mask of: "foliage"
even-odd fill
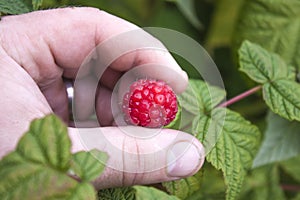
[[[49,115],[44,118],[33,121],[28,132],[23,135],[18,144],[15,151],[11,152],[0,161],[0,173],[1,177],[0,184],[0,198],[3,199],[90,199],[96,199],[96,192],[90,182],[100,175],[104,168],[104,164],[107,159],[107,154],[94,150],[91,152],[79,152],[71,155],[71,142],[68,136],[66,127],[58,118],[53,115]],[[76,176],[78,178],[71,178]]]
[[[252,200],[277,199],[300,199],[299,155],[300,99],[300,86],[298,82],[300,66],[300,0],[254,0],[250,1],[236,0],[203,0],[199,1],[167,0],[116,1],[72,0],[0,0],[0,14],[21,14],[35,10],[70,5],[81,5],[98,7],[142,26],[159,26],[174,29],[190,36],[205,46],[219,67],[225,83],[226,92],[201,80],[185,60],[175,56],[180,65],[185,69],[191,78],[187,90],[178,97],[181,109],[180,115],[169,128],[178,129],[188,132],[200,140],[204,145],[206,152],[206,162],[203,168],[194,176],[161,184],[166,192],[148,186],[137,186],[100,190],[98,194],[98,199],[185,199],[189,200],[208,199],[248,199]],[[70,141],[66,135],[66,129],[51,115],[44,119],[33,122],[31,128],[21,139],[16,150],[0,161],[0,199],[30,198],[39,191],[40,197],[86,199],[95,198],[95,192],[89,182],[97,177],[103,170],[103,166],[97,159],[105,161],[107,157],[104,153],[93,151],[89,153],[82,152],[70,155]],[[237,93],[247,90],[253,86],[259,87],[262,91],[243,100],[245,96],[236,98],[230,108],[224,108],[221,102],[226,97],[234,97]],[[74,174],[81,179],[81,183],[70,177]],[[45,130],[46,125],[53,128]],[[238,73],[237,67],[244,73]],[[41,149],[44,151],[36,151],[32,149]],[[52,143],[47,141],[58,141]]]

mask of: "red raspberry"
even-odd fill
[[[130,91],[125,94],[123,100],[123,105],[122,107],[125,114],[125,121],[131,124],[146,127],[159,127],[167,125],[175,119],[178,109],[176,96],[171,87],[162,81],[150,80],[146,79],[142,79],[133,83],[130,87]]]

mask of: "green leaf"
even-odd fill
[[[25,13],[30,12],[30,10],[24,2],[20,0],[0,0],[0,13],[11,14],[21,14]]]
[[[45,199],[53,200],[60,199],[95,199],[96,197],[94,188],[91,184],[83,181],[79,183],[69,175],[71,155],[70,148],[71,148],[66,126],[55,115],[49,115],[44,118],[35,120],[31,123],[29,131],[23,135],[19,142],[18,142],[16,150],[4,157],[0,162],[0,199],[20,199],[24,200]],[[97,170],[93,169],[91,174],[85,173],[89,180],[92,178]],[[77,154],[77,158],[76,162],[80,164],[78,156],[82,154]]]
[[[296,121],[292,122],[284,119],[273,113],[269,113],[267,119],[268,125],[265,133],[265,137],[257,155],[256,156],[253,163],[253,167],[257,167],[274,162],[282,161],[298,155],[300,152],[300,145],[299,147],[300,136],[299,132],[300,128],[300,123]]]
[[[293,179],[294,179],[300,183],[300,169],[299,165],[300,161],[300,156],[297,156],[297,157],[290,159],[280,163],[280,165],[284,170],[287,173],[293,177]],[[300,155],[300,152],[299,153]]]
[[[193,176],[187,178],[176,180],[177,181],[164,182],[163,185],[170,194],[176,196],[180,199],[185,199],[191,195],[196,191],[200,189],[201,179],[202,175],[202,171],[200,171]]]
[[[212,86],[208,84],[203,81],[194,79],[190,79],[189,84],[185,92],[180,95],[179,95],[178,99],[182,108],[186,110],[195,115],[199,115],[199,113],[208,113],[225,98],[226,94],[226,92],[218,87]]]
[[[266,199],[279,200],[283,200],[285,199],[283,190],[281,189],[280,184],[280,180],[278,166],[276,165],[270,165],[259,168],[258,168],[250,172],[249,176],[246,177],[245,182],[242,193],[239,198],[240,199],[251,200],[263,199],[268,200]]]
[[[121,188],[112,188],[100,190],[98,192],[98,199],[101,200],[135,200],[135,196],[136,190],[132,187],[125,187]]]
[[[203,28],[203,26],[199,19],[198,19],[194,4],[195,4],[195,1],[193,0],[173,0],[177,5],[179,9],[180,9],[183,14],[189,21],[194,27],[200,30],[204,29]]]
[[[281,79],[283,80],[278,80],[273,82],[264,84],[263,87],[263,97],[266,103],[273,112],[289,120],[296,120],[300,121],[300,85],[294,81]]]
[[[259,83],[265,83],[276,80],[281,79],[288,79],[295,80],[295,73],[292,67],[287,66],[285,62],[276,54],[269,52],[258,45],[250,42],[246,40],[242,44],[238,52],[239,54],[240,70],[247,74],[250,78]]]
[[[239,46],[243,40],[247,39],[261,45],[268,50],[279,54],[287,63],[300,68],[300,4],[300,0],[291,0],[287,1],[281,0],[252,0],[250,1],[246,1],[239,17],[239,21],[237,24],[235,39],[235,43]]]
[[[225,183],[227,186],[227,192],[226,199],[235,199],[240,192],[244,177],[247,171],[251,167],[254,156],[257,150],[260,136],[260,133],[257,127],[252,124],[237,113],[224,108],[218,108],[213,110],[212,115],[212,121],[216,121],[214,123],[210,122],[214,126],[218,127],[214,129],[221,131],[216,144],[207,157],[207,161],[211,163],[215,167],[222,170],[224,174],[225,179]],[[226,114],[224,117],[224,112]]]
[[[46,165],[49,165],[54,168],[63,171],[67,171],[70,165],[71,152],[70,150],[71,146],[71,142],[68,136],[67,132],[67,128],[55,115],[50,115],[41,120],[36,120],[31,123],[29,131],[21,138],[18,144],[16,151],[25,158],[30,161]]]
[[[72,170],[74,170],[75,174],[83,181],[84,181],[88,182],[93,180],[99,176],[105,168],[105,164],[108,158],[107,154],[94,149],[95,150],[93,150],[89,152],[77,152],[77,153],[73,155],[72,164]]]
[[[38,10],[41,5],[42,5],[43,1],[44,0],[32,0],[32,4],[33,10]]]
[[[167,200],[179,200],[176,196],[172,196],[167,194],[160,190],[156,189],[152,187],[140,186],[134,186],[134,188],[136,191],[136,200],[156,200],[160,199]]]

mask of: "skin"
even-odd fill
[[[89,8],[65,8],[34,12],[25,15],[3,17],[0,23],[0,83],[1,87],[0,110],[0,158],[14,149],[19,139],[26,130],[33,119],[42,117],[53,112],[69,124],[69,117],[67,94],[62,77],[74,79],[83,60],[95,47],[110,37],[132,30],[139,29],[135,25],[97,9]],[[164,153],[155,158],[150,157],[144,158],[142,154],[153,150],[153,144],[156,143],[167,149],[179,141],[187,141],[193,144],[199,151],[199,155],[204,155],[203,147],[198,141],[190,135],[179,131],[165,129],[160,131],[159,135],[147,140],[141,140],[127,135],[117,127],[113,126],[114,122],[113,116],[109,106],[110,104],[112,91],[116,83],[125,72],[137,66],[145,64],[160,64],[167,65],[176,72],[178,76],[167,76],[166,69],[143,70],[144,75],[148,75],[165,81],[178,93],[183,92],[187,85],[187,74],[183,72],[169,53],[164,53],[154,50],[148,50],[142,51],[136,50],[120,57],[111,64],[100,81],[102,86],[98,88],[98,96],[96,102],[96,110],[99,122],[104,127],[91,129],[85,129],[84,134],[93,136],[98,133],[97,141],[112,140],[112,144],[124,151],[134,152],[139,162],[150,166],[154,163],[166,162],[166,154]],[[115,169],[108,166],[105,171],[94,183],[97,188],[113,187],[137,184],[147,184],[172,180],[191,175],[198,171],[203,164],[204,156],[190,155],[191,164],[189,173],[185,173],[186,168],[182,167],[177,169],[177,175],[170,173],[166,167],[149,169],[141,172],[141,164],[133,164],[121,153],[117,155],[105,143],[92,143],[92,146],[108,153],[110,166],[126,166],[130,172]],[[90,106],[86,102],[93,101],[93,97],[89,97],[88,87],[99,80],[91,78],[83,79],[82,88],[78,88],[78,94],[87,98],[78,97],[77,106]],[[68,128],[73,145],[72,149],[74,152],[87,149],[81,142],[80,128]],[[91,107],[87,107],[80,117],[82,121],[88,124],[87,117],[92,111]],[[142,127],[124,127],[132,133],[145,132]],[[119,46],[110,46],[109,51],[113,52],[118,50]],[[115,142],[117,137],[121,143]],[[154,37],[154,41],[161,45]]]

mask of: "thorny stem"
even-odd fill
[[[245,98],[246,97],[247,97],[252,94],[261,89],[262,86],[260,85],[258,86],[257,86],[240,94],[241,95],[236,96],[229,100],[219,105],[218,107],[226,107],[236,102],[240,101],[240,100]]]
[[[300,191],[300,186],[298,185],[290,185],[282,184],[281,187],[284,191],[297,191],[295,192]]]

